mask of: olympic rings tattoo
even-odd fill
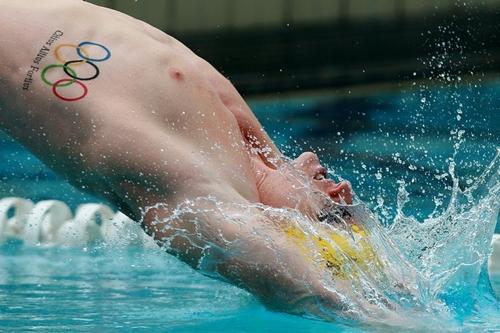
[[[41,75],[41,77],[43,82],[50,86],[53,86],[54,84],[46,79],[46,72],[52,68],[64,68],[64,65],[58,64],[52,64],[47,66],[42,70]],[[72,68],[68,67],[68,71],[71,72],[72,72],[73,75],[76,75],[76,73]],[[71,84],[75,81],[73,79],[73,81],[64,85],[61,85],[61,87],[70,85]]]
[[[89,61],[83,60],[72,60],[74,61],[70,61],[66,62],[63,66],[63,69],[66,74],[72,78],[77,80],[86,81],[94,79],[99,76],[100,72],[98,67],[96,65]],[[77,77],[75,73],[69,66],[70,64],[75,63],[79,63],[81,62],[85,62],[92,66],[95,70],[95,74],[94,75],[90,77],[84,78]]]
[[[54,50],[54,55],[58,62],[63,63],[67,62],[67,60],[64,60],[60,54],[60,49],[66,47],[78,49],[79,45],[73,44],[59,44]],[[82,52],[86,57],[90,56],[87,51],[83,48],[82,47]]]
[[[100,74],[100,68],[93,62],[102,62],[108,60],[111,56],[111,51],[104,45],[88,41],[84,41],[77,45],[75,44],[59,44],[54,50],[54,56],[61,64],[50,64],[44,67],[41,73],[41,78],[43,82],[52,87],[53,94],[61,100],[71,102],[83,99],[88,93],[88,87],[80,81],[89,81],[97,78]],[[82,88],[82,94],[76,97],[68,97],[61,94],[58,89],[73,85],[75,83]],[[77,54],[81,59],[67,61],[61,57],[60,48],[67,47],[75,48]],[[92,67],[95,72],[92,76],[86,77],[79,77],[74,69],[71,67],[87,64]],[[62,68],[64,72],[69,78],[63,78],[52,82],[47,79],[47,72],[56,68]],[[89,50],[84,46],[95,46],[100,48],[105,51],[105,56],[100,58],[91,57]]]
[[[65,101],[75,101],[79,100],[83,98],[87,95],[88,91],[88,89],[84,84],[79,81],[70,79],[61,79],[57,81],[56,81],[52,87],[52,91],[54,95],[61,99]],[[72,98],[68,98],[63,96],[58,93],[57,88],[60,87],[67,85],[68,84],[62,85],[59,83],[63,82],[67,82],[67,81],[71,83],[75,82],[76,83],[82,87],[83,91],[82,95]]]
[[[111,56],[111,54],[110,50],[103,45],[93,42],[85,41],[87,42],[82,42],[78,45],[77,52],[80,57],[88,61],[99,62],[108,60]],[[106,56],[100,59],[93,58],[89,58],[88,55],[84,55],[82,51],[82,47],[85,45],[92,45],[97,46],[105,50],[107,54],[106,55]]]

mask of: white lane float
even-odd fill
[[[152,237],[148,235],[141,229],[140,225],[129,218],[121,212],[117,212],[111,219],[107,220],[102,224],[101,229],[102,235],[106,244],[111,244],[115,247],[142,246],[155,248],[157,246]]]
[[[4,241],[11,238],[18,238],[20,234],[24,231],[24,226],[29,215],[34,205],[33,201],[26,199],[13,197],[11,198],[5,198],[0,200],[0,241]]]
[[[138,224],[120,212],[115,212],[108,206],[101,204],[83,204],[78,207],[74,216],[68,206],[63,202],[55,200],[45,200],[34,204],[31,200],[13,197],[0,199],[0,242],[14,238],[22,241],[27,245],[82,247],[90,246],[97,243],[104,244],[109,247],[127,247],[131,246],[144,247],[156,247],[154,240],[141,229]],[[489,259],[488,264],[490,275],[500,275],[500,234],[495,234],[492,240],[492,253]]]
[[[63,246],[72,247],[86,247],[104,240],[101,231],[101,226],[108,220],[112,219],[114,212],[107,206],[100,204],[85,204],[78,207],[76,211],[75,216],[72,221],[64,224],[55,234],[56,243]]]
[[[72,213],[69,207],[63,202],[55,200],[45,200],[37,203],[28,214],[24,226],[23,231],[20,238],[23,240],[26,245],[37,245],[41,244],[46,245],[53,245],[57,244],[56,239],[56,235],[61,227],[72,219]]]
[[[35,204],[30,200],[19,198],[5,198],[0,200],[0,242],[12,239],[17,239],[29,246],[48,246],[85,247],[97,244],[103,244],[109,247],[126,247],[130,246],[143,247],[153,247],[157,246],[151,237],[146,234],[138,224],[120,212],[115,212],[108,206],[101,204],[84,204],[77,207],[74,217],[70,208],[63,202],[55,200],[44,200]]]

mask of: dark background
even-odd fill
[[[500,1],[405,0],[175,0],[96,0],[91,2],[119,10],[146,21],[180,40],[230,78],[244,95],[321,88],[337,87],[425,78],[432,76],[432,69],[427,62],[439,50],[448,52],[449,63],[442,65],[451,73],[465,75],[472,73],[498,73],[500,69]],[[442,41],[446,41],[448,45],[438,45]]]

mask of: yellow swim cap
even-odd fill
[[[350,234],[344,230],[335,230],[330,226],[325,226],[322,230],[325,236],[321,236],[307,233],[298,226],[294,225],[288,225],[284,230],[289,239],[301,250],[302,254],[314,261],[319,261],[324,268],[330,271],[335,278],[347,280],[359,276],[359,269],[366,271],[374,268],[381,269],[382,265],[369,241],[367,232],[357,225],[353,224],[349,226],[353,234]]]

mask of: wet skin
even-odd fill
[[[324,317],[322,306],[338,307],[338,299],[323,288],[316,278],[317,271],[307,262],[296,255],[296,249],[285,240],[279,230],[270,229],[268,235],[273,237],[282,254],[279,260],[291,262],[287,272],[277,271],[275,254],[262,240],[246,239],[254,227],[262,228],[279,223],[265,218],[257,211],[246,216],[248,220],[244,226],[236,226],[220,216],[204,216],[200,236],[193,233],[195,226],[185,219],[162,223],[161,219],[171,214],[171,209],[185,200],[210,195],[225,203],[260,203],[271,206],[297,209],[308,215],[315,215],[322,207],[318,200],[304,192],[304,181],[298,181],[297,174],[309,184],[313,191],[339,202],[352,203],[352,197],[349,184],[335,182],[326,178],[326,170],[313,153],[304,153],[293,162],[294,168],[283,168],[283,157],[242,98],[230,82],[210,65],[174,38],[142,22],[120,13],[78,1],[15,2],[0,0],[2,25],[0,51],[0,125],[44,162],[77,187],[106,199],[143,226],[161,244],[170,237],[167,250],[196,268],[204,254],[202,247],[220,242],[214,230],[228,239],[240,238],[241,258],[225,257],[215,269],[224,279],[250,290],[270,306],[294,313],[312,313]],[[101,64],[99,77],[87,83],[90,91],[84,99],[73,102],[58,100],[36,74],[29,90],[22,90],[22,83],[35,55],[46,40],[56,29],[65,32],[59,43],[78,43],[82,41],[94,41],[107,45],[113,56]],[[45,65],[55,62],[51,52],[40,64]],[[167,205],[143,213],[145,209],[159,203]],[[183,235],[173,234],[172,230],[186,230]]]

